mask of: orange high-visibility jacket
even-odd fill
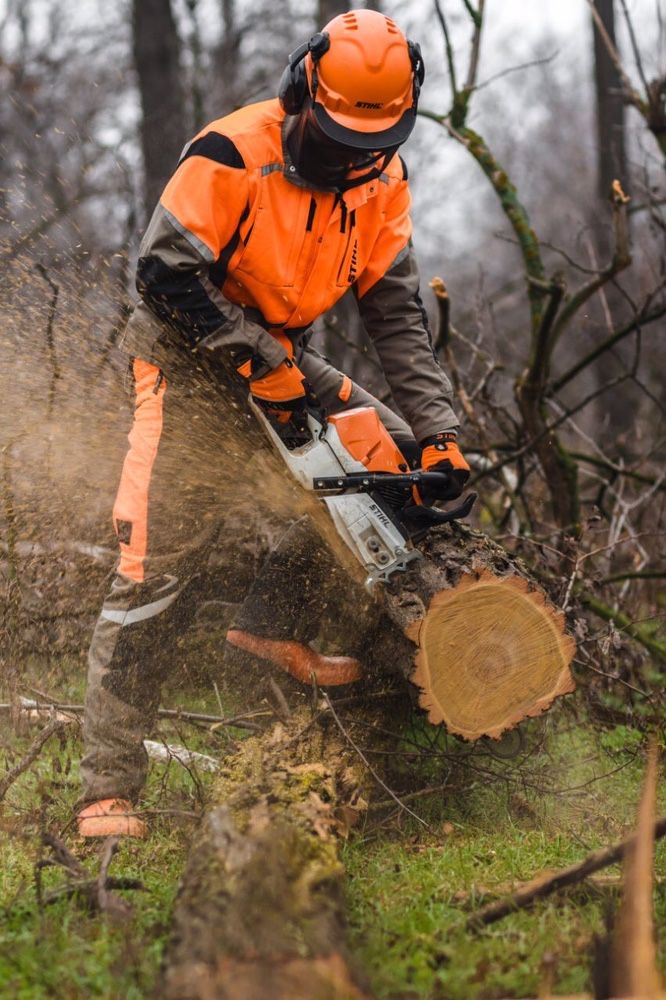
[[[418,289],[418,274],[411,244],[410,196],[403,161],[396,155],[381,176],[340,194],[314,188],[299,177],[289,157],[285,137],[289,122],[276,99],[245,107],[207,126],[185,149],[177,169],[165,189],[141,245],[136,282],[144,304],[135,310],[124,341],[128,352],[153,361],[160,334],[155,315],[201,350],[218,351],[237,364],[253,353],[274,368],[288,355],[275,334],[281,330],[296,340],[352,286],[365,324],[376,346],[394,396],[418,439],[458,425],[450,403],[451,385],[435,360]]]

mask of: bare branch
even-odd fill
[[[639,315],[620,328],[552,383],[548,390],[549,394],[559,392],[564,386],[602,355],[631,333],[640,331],[643,327],[660,318],[666,313],[666,302],[648,313],[642,310]]]
[[[60,720],[56,719],[50,722],[32,743],[27,753],[22,760],[6,773],[0,782],[0,801],[2,801],[11,786],[32,764],[36,760],[44,746],[53,735],[63,729],[66,723]]]
[[[627,7],[626,0],[620,0],[621,5],[624,17],[627,27],[634,56],[641,81],[645,89],[646,95],[649,95],[650,89],[644,70],[641,54],[637,42],[632,21]]]
[[[452,99],[454,103],[458,92],[454,54],[449,32],[448,25],[439,0],[434,0],[435,11],[444,35],[447,61],[452,91]]]
[[[576,292],[561,310],[552,329],[551,340],[553,346],[575,314],[590,297],[617,274],[631,264],[631,253],[629,243],[629,232],[627,218],[627,207],[629,199],[622,189],[620,182],[615,180],[611,194],[613,213],[613,226],[615,237],[615,247],[613,257],[609,265]]]
[[[645,115],[646,111],[645,103],[634,87],[624,68],[617,49],[609,35],[593,0],[587,0],[595,25],[611,59],[623,83],[626,98],[633,104]]]
[[[423,826],[430,831],[431,827],[419,816],[403,803],[393,791],[381,778],[369,762],[367,758],[344,727],[339,718],[327,693],[322,691],[322,695],[328,709],[331,713],[335,722],[343,736],[356,752],[370,773],[396,804],[415,819]]]
[[[474,12],[470,5],[463,0],[474,22],[474,28],[471,45],[470,59],[465,86],[465,91],[470,92],[474,89],[478,70],[481,38],[483,23],[485,0],[479,0],[479,4],[478,11]]]
[[[548,64],[554,60],[559,54],[559,49],[556,49],[548,56],[533,60],[507,68],[494,74],[479,84],[473,84],[472,89],[477,93],[498,80],[518,72],[531,68]]]
[[[512,896],[490,904],[470,916],[467,921],[467,929],[475,930],[493,923],[515,911],[529,906],[537,899],[541,899],[566,886],[576,884],[593,873],[618,862],[636,839],[632,836],[619,844],[593,852],[581,861],[544,878],[540,877],[523,886]],[[666,836],[666,817],[662,817],[654,823],[654,839]]]

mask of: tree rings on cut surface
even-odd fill
[[[407,634],[419,647],[411,680],[421,688],[420,704],[433,724],[444,723],[449,731],[470,740],[485,736],[496,738],[523,719],[544,712],[556,697],[574,690],[575,684],[569,668],[576,646],[564,630],[564,616],[549,606],[539,591],[529,591],[527,581],[517,576],[501,578],[484,571],[480,576],[464,576],[458,586],[435,593],[423,618],[409,627]]]

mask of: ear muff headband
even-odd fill
[[[313,61],[313,99],[317,88],[316,63],[330,47],[330,39],[327,32],[318,32],[307,42],[298,47],[289,57],[287,66],[283,72],[279,85],[278,96],[281,104],[286,113],[290,115],[298,114],[302,109],[309,92],[306,73],[303,61],[308,53],[312,53]]]
[[[419,44],[407,39],[408,52],[413,71],[413,105],[415,113],[417,108],[421,87],[424,81],[425,75],[425,68],[421,49]]]
[[[299,114],[309,93],[307,78],[303,61],[308,53],[312,54],[313,61],[312,90],[311,96],[314,102],[318,84],[316,65],[318,61],[330,48],[330,38],[327,32],[318,32],[290,54],[287,65],[280,80],[278,95],[281,105],[287,114],[292,115]],[[408,52],[413,72],[413,106],[415,113],[425,75],[425,68],[420,45],[407,39]]]

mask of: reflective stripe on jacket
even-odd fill
[[[146,307],[137,307],[126,331],[125,346],[129,352],[150,361],[161,335],[155,315],[201,349],[220,353],[236,364],[255,353],[273,368],[286,357],[285,349],[269,331],[282,330],[296,338],[353,286],[369,335],[375,341],[390,387],[418,439],[458,424],[450,404],[451,386],[434,358],[418,290],[418,274],[411,246],[410,197],[403,163],[396,155],[382,175],[341,195],[313,188],[298,177],[285,147],[285,130],[289,122],[276,99],[243,108],[209,125],[188,145],[155,210],[140,249],[136,283]]]

